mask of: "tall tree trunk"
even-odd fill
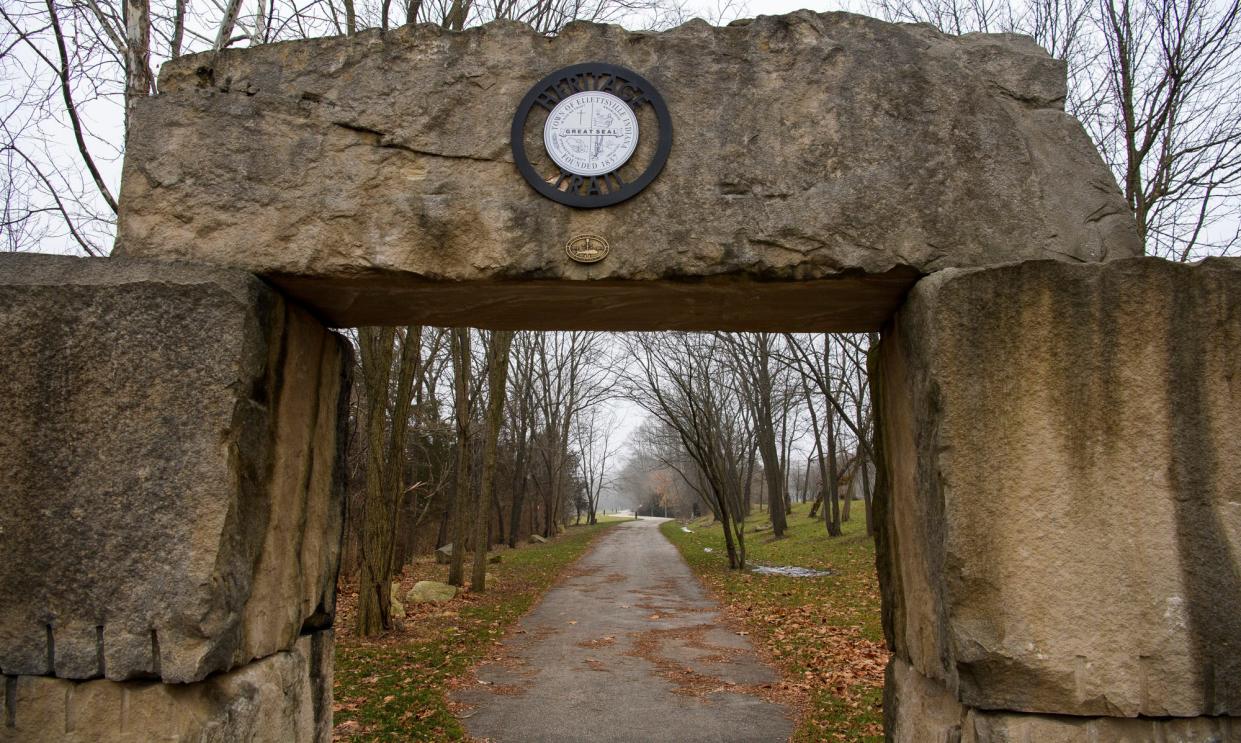
[[[452,0],[451,4],[443,19],[442,25],[445,29],[450,30],[459,31],[463,30],[468,18],[472,4],[471,0]]]
[[[772,380],[770,366],[770,351],[772,336],[768,334],[755,334],[753,350],[757,357],[754,362],[757,379],[751,389],[755,428],[758,447],[763,463],[769,514],[774,535],[778,538],[783,536],[787,528],[785,513],[785,485],[776,438],[774,419],[775,412],[772,397]]]
[[[751,448],[747,457],[745,476],[743,482],[743,495],[744,512],[747,517],[752,513],[753,477],[754,467],[756,462],[757,452],[756,448]]]
[[[528,489],[528,471],[533,442],[528,436],[528,423],[531,406],[530,397],[532,391],[529,378],[522,378],[520,383],[525,385],[522,389],[518,412],[518,429],[514,438],[517,447],[514,472],[514,489],[507,545],[511,548],[515,548],[522,528],[522,512]]]
[[[459,587],[464,585],[464,558],[467,534],[467,519],[470,509],[471,476],[470,467],[471,456],[469,394],[471,354],[470,347],[470,330],[466,328],[456,328],[452,331],[457,443],[456,473],[454,496],[454,509],[452,523],[452,548],[448,583]]]
[[[877,468],[878,462],[869,454],[875,450],[875,433],[877,426],[877,411],[874,403],[875,397],[873,393],[869,397],[871,404],[870,424],[869,428],[871,433],[869,444],[866,449],[866,456],[863,462],[864,467],[863,491],[866,531],[868,536],[874,536],[875,532],[873,520],[872,492],[869,474],[869,467],[872,462]],[[868,350],[867,367],[870,367],[870,358],[878,353],[879,335],[873,332],[868,334]],[[859,380],[860,384],[870,385],[870,376],[868,371],[867,375]],[[861,417],[859,413],[859,426],[864,432],[867,427],[861,425]],[[859,440],[863,440],[867,437],[859,436]]]
[[[485,577],[488,542],[488,529],[490,522],[488,506],[493,491],[498,439],[503,416],[509,360],[509,351],[513,335],[512,331],[493,331],[487,348],[488,402],[480,489],[476,499],[473,547],[474,553],[471,581],[471,591],[481,592],[485,590]]]
[[[367,435],[366,489],[365,508],[360,544],[362,573],[359,588],[358,633],[364,637],[391,628],[390,591],[394,559],[396,512],[404,493],[405,438],[408,427],[412,389],[420,356],[420,328],[406,328],[399,362],[397,383],[394,391],[390,385],[396,335],[394,328],[359,328],[360,359],[363,373]],[[395,395],[388,424],[389,394]],[[390,426],[391,432],[385,436],[385,429]]]
[[[726,547],[726,551],[730,569],[738,569],[740,564],[736,546],[734,542],[731,519],[726,509],[722,509],[721,518]]]
[[[346,34],[351,36],[356,33],[356,12],[353,0],[343,0],[346,17]]]
[[[521,531],[524,501],[527,493],[527,477],[524,466],[519,462],[515,479],[513,501],[510,517],[509,531],[507,544],[511,548],[515,548]]]
[[[837,449],[834,415],[833,411],[829,408],[826,417],[826,429],[828,446],[827,459],[828,479],[826,485],[825,494],[827,506],[823,509],[828,536],[841,536],[842,532],[841,526],[838,484],[837,480],[838,476],[836,461]]]
[[[824,510],[826,526],[829,536],[841,536],[842,532],[841,528],[837,464],[836,460],[837,450],[834,404],[830,359],[830,351],[831,335],[825,333],[823,357],[824,361],[824,389],[828,404],[826,412],[826,429],[828,444],[828,452],[827,473],[829,477],[825,493],[828,506]]]
[[[134,104],[137,100],[152,94],[152,79],[149,56],[150,38],[150,16],[148,0],[124,0],[123,4],[126,33],[125,63],[126,71],[126,127]]]
[[[807,499],[809,491],[809,485],[811,472],[810,461],[807,460],[805,468],[805,473],[800,495],[800,502],[804,504]]]
[[[857,464],[856,460],[854,464],[855,469],[848,479],[848,486],[845,490],[843,496],[841,519],[842,522],[849,522],[852,498],[852,487],[854,480],[858,474],[856,468]],[[858,455],[860,458],[860,451]]]
[[[768,506],[774,536],[782,538],[787,528],[785,513],[785,502],[783,493],[781,469],[771,426],[759,423],[760,454],[763,460]]]
[[[827,490],[828,470],[826,462],[826,454],[823,447],[822,427],[820,425],[808,383],[803,376],[801,383],[811,420],[814,443],[820,474],[820,485],[819,490],[808,516],[813,519],[817,516],[818,509],[822,506]],[[831,414],[830,404],[827,408],[827,414]],[[807,466],[809,470],[810,463],[808,460]]]
[[[181,56],[181,50],[184,36],[185,18],[187,0],[176,0],[175,5],[173,27],[170,44],[170,51],[169,55],[170,59],[176,59]]]
[[[556,478],[553,469],[548,467],[548,478],[543,491],[542,525],[540,532],[544,538],[552,538],[556,535],[553,523],[555,515],[555,500],[557,496],[554,491]]]
[[[378,634],[390,624],[390,599],[386,553],[389,547],[384,542],[391,516],[383,488],[383,457],[385,449],[385,421],[389,381],[393,355],[394,332],[392,328],[366,328],[359,329],[360,358],[364,383],[367,447],[366,474],[366,493],[362,532],[360,540],[362,573],[359,587],[358,634],[364,636]]]
[[[499,543],[505,540],[507,536],[505,521],[501,499],[499,494],[499,490],[493,487],[492,492],[492,508],[495,515],[497,527],[493,536],[489,531],[488,545]]]
[[[556,525],[566,520],[564,505],[566,491],[564,487],[565,469],[567,458],[570,428],[572,424],[573,399],[571,394],[569,404],[566,408],[564,418],[560,423],[559,436],[556,445],[556,463],[557,461],[555,484],[552,490],[553,496],[553,518],[552,533],[547,535],[550,538],[555,536],[560,532]]]
[[[786,403],[782,404],[780,440],[781,444],[780,455],[780,470],[782,479],[781,488],[784,500],[784,511],[786,515],[792,510],[792,488],[789,482],[791,473],[792,451],[792,440],[788,433],[790,405]]]
[[[871,489],[869,473],[869,459],[864,459],[861,464],[862,466],[864,510],[866,532],[868,536],[873,536],[873,518],[871,502]]]
[[[234,27],[241,9],[241,0],[229,0],[221,19],[213,49],[218,51],[226,47],[231,40]]]
[[[737,546],[737,560],[736,569],[743,570],[746,568],[746,552],[744,540],[744,522],[733,521]]]

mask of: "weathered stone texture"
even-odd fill
[[[1159,743],[1238,743],[1241,739],[1241,717],[1148,718],[1080,717],[993,713],[971,710],[964,725],[961,743]]]
[[[1072,715],[1179,717],[1241,715],[1241,369],[1241,261],[1215,259],[1191,267],[1150,258],[1098,264],[1028,263],[991,269],[945,271],[920,281],[883,336],[877,369],[886,497],[878,507],[886,528],[880,563],[885,590],[885,625],[896,654],[968,707]]]
[[[27,743],[147,743],[151,741],[194,741],[200,743],[328,743],[332,737],[331,683],[333,642],[331,630],[300,637],[292,648],[188,686],[148,682],[76,681],[36,676],[4,676],[5,700],[0,703],[0,740]]]
[[[338,409],[346,392],[347,346],[302,309],[286,302],[262,282],[240,271],[134,261],[23,255],[0,255],[0,374],[6,385],[0,411],[0,585],[0,673],[81,679],[155,678],[184,683],[290,647],[301,631],[330,625],[342,514]]]
[[[1029,714],[980,710],[962,706],[944,686],[922,676],[897,657],[890,664],[885,692],[886,736],[891,743],[1236,743],[1241,740],[1241,717],[1144,718],[1098,717]]]
[[[885,736],[888,743],[959,743],[965,710],[950,691],[942,684],[927,679],[898,657],[893,655],[886,670],[883,707]]]
[[[802,309],[825,319],[854,313],[853,324],[877,327],[919,272],[1041,258],[1095,261],[1138,254],[1135,228],[1113,180],[1079,124],[1064,112],[1065,69],[1027,38],[1008,35],[945,36],[925,26],[895,25],[855,15],[800,12],[718,29],[696,20],[664,33],[629,32],[617,27],[576,22],[552,39],[510,21],[454,33],[428,25],[186,57],[163,65],[159,96],[137,102],[124,170],[118,250],[129,256],[198,261],[247,268],[276,280],[336,324],[409,320],[537,327],[602,324],[614,306],[641,317],[643,327],[691,326],[680,281],[710,279],[736,304],[734,326],[799,322],[798,307],[744,309],[767,282],[876,276],[884,299],[859,302],[857,286],[830,286]],[[622,64],[651,79],[667,100],[675,127],[673,151],[661,176],[640,196],[612,208],[579,211],[548,201],[528,187],[510,159],[509,126],[520,99],[545,73],[590,59]],[[575,265],[564,256],[565,240],[582,232],[602,235],[612,243],[612,256],[592,266]],[[470,281],[451,301],[435,301],[434,288]],[[583,313],[562,311],[572,301]]]

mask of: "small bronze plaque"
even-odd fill
[[[610,247],[607,241],[601,236],[587,234],[573,237],[566,245],[566,253],[573,260],[580,263],[595,263],[604,259],[610,253]]]

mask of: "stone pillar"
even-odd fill
[[[1241,260],[1210,260],[1193,267],[1154,259],[1129,259],[1102,264],[1024,263],[989,269],[943,271],[920,281],[886,329],[874,367],[882,449],[879,559],[885,629],[894,657],[888,671],[886,714],[890,741],[1030,741],[1241,740]]]
[[[342,425],[350,369],[348,344],[247,272],[138,261],[26,255],[0,255],[0,375],[6,382],[0,410],[0,638],[0,672],[4,686],[0,740],[124,740],[177,739],[327,741],[331,732],[331,626],[343,510]]]

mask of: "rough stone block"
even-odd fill
[[[1099,264],[1029,263],[989,269],[944,271],[920,281],[885,332],[876,366],[884,483],[877,508],[885,526],[880,552],[886,630],[896,654],[968,707],[1084,716],[1241,716],[1241,413],[1241,261],[1216,259],[1191,266],[1147,258]]]
[[[1236,743],[1241,740],[1241,717],[1150,718],[1081,717],[993,713],[971,710],[962,733],[961,743],[1083,743]]]
[[[345,342],[262,282],[243,272],[136,261],[8,254],[0,259],[0,374],[6,385],[0,408],[0,594],[0,670],[3,674],[190,682],[290,647],[301,631],[330,626],[342,515],[340,407],[347,392],[348,352]]]
[[[1045,715],[979,710],[961,706],[946,687],[922,676],[900,658],[893,658],[888,669],[888,681],[885,693],[885,733],[890,743],[1170,743],[1235,743],[1241,740],[1241,717],[1139,718]]]
[[[891,24],[853,14],[800,12],[722,28],[695,20],[664,33],[628,32],[617,26],[574,22],[551,39],[518,22],[498,22],[457,33],[426,25],[183,57],[162,65],[158,96],[137,101],[124,167],[118,247],[125,255],[232,265],[267,276],[333,323],[417,322],[505,327],[614,327],[620,313],[630,329],[679,327],[787,330],[878,328],[921,272],[1043,258],[1096,261],[1140,253],[1133,222],[1110,173],[1079,123],[1063,111],[1066,68],[1027,38],[1013,35],[944,36],[927,26]],[[568,64],[599,59],[626,66],[651,80],[667,101],[675,127],[671,156],[659,177],[638,197],[605,209],[573,209],[545,199],[528,186],[511,160],[510,126],[520,100],[540,78]],[[611,256],[586,267],[565,258],[567,240],[589,232],[612,242]],[[541,122],[535,120],[527,137],[541,137]]]
[[[329,743],[332,732],[331,684],[332,634],[330,630],[300,637],[292,648],[193,684],[180,685],[138,681],[116,682],[107,680],[75,681],[39,676],[3,676],[5,702],[0,709],[0,740],[27,743],[143,743],[161,741]]]
[[[965,710],[952,693],[943,685],[923,676],[898,657],[893,656],[886,668],[883,706],[885,736],[888,743],[959,743]]]

